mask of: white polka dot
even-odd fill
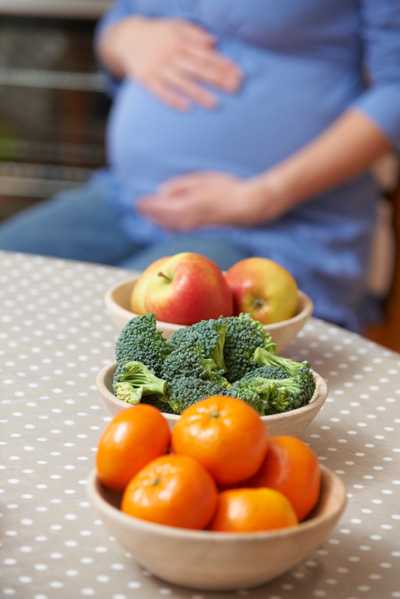
[[[128,588],[133,589],[137,589],[141,588],[142,585],[141,584],[139,581],[129,581],[128,584]]]
[[[48,568],[47,564],[39,563],[34,565],[35,570],[40,571],[46,571]]]

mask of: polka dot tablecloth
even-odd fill
[[[0,252],[0,596],[22,599],[76,599],[82,597],[113,599],[170,597],[188,599],[246,596],[256,599],[400,599],[400,356],[335,327],[313,320],[288,352],[295,357],[308,360],[329,381],[330,395],[320,416],[307,432],[306,438],[317,452],[322,462],[341,476],[347,486],[349,501],[347,510],[329,541],[295,569],[261,588],[229,594],[202,593],[172,586],[156,579],[135,564],[129,554],[119,547],[96,516],[86,496],[86,478],[93,465],[97,438],[108,419],[95,388],[95,375],[112,357],[116,333],[103,309],[103,294],[108,287],[127,276],[124,272],[105,267]]]

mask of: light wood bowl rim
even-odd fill
[[[315,380],[316,386],[313,396],[308,404],[302,407],[282,413],[266,416],[261,416],[262,421],[266,424],[276,421],[281,421],[289,418],[293,418],[311,411],[319,411],[327,398],[328,392],[327,382],[319,374],[313,370],[313,375]],[[110,365],[107,365],[101,369],[96,378],[96,385],[101,395],[109,402],[122,409],[126,409],[133,406],[116,398],[106,384],[107,377],[111,380],[116,367],[115,362]],[[181,417],[179,415],[162,412],[163,416],[168,420],[172,421],[176,421]]]
[[[236,543],[252,541],[261,542],[270,540],[294,537],[317,528],[329,521],[338,518],[346,507],[347,499],[346,489],[342,480],[332,471],[321,465],[321,494],[319,502],[328,489],[337,496],[334,505],[329,506],[326,512],[303,521],[296,526],[267,532],[232,533],[216,532],[204,530],[195,530],[173,527],[141,520],[126,514],[104,499],[99,489],[101,485],[94,469],[89,476],[87,486],[89,496],[94,505],[102,512],[120,525],[133,531],[138,530],[176,539],[193,540],[200,542],[209,542]]]
[[[292,326],[304,320],[305,321],[312,316],[314,306],[310,297],[299,289],[299,310],[292,318],[283,320],[278,322],[264,325],[265,331],[271,332]],[[135,276],[124,280],[113,286],[105,293],[104,301],[109,312],[113,312],[121,318],[129,320],[139,315],[125,308],[117,301],[115,297],[122,288],[128,285],[133,286],[139,276]],[[168,331],[172,331],[187,326],[163,321],[157,321],[158,328]]]

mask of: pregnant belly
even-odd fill
[[[337,117],[358,93],[354,75],[337,74],[320,62],[281,60],[264,52],[228,46],[224,51],[240,64],[245,76],[243,85],[239,92],[233,95],[217,93],[219,101],[217,108],[210,110],[194,107],[185,114],[168,107],[144,89],[130,81],[125,82],[118,93],[111,116],[108,133],[108,149],[111,163],[122,180],[132,184],[153,185],[184,172],[199,170],[223,170],[243,176],[250,176],[258,173],[286,157],[314,137]]]

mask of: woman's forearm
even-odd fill
[[[306,200],[337,186],[342,184],[368,170],[374,162],[390,150],[391,146],[390,142],[373,121],[358,110],[353,109],[348,111],[320,136],[301,150],[259,177],[260,185],[266,187],[266,192],[271,193],[289,209]]]

